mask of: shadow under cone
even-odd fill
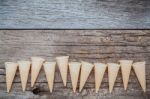
[[[80,85],[79,92],[80,90],[80,93],[83,88],[85,84],[87,79],[88,79],[88,75],[89,77],[91,70],[92,72],[92,68],[95,66],[92,64],[87,62],[83,62],[82,60],[81,65],[82,63],[81,70],[80,81]]]
[[[95,86],[96,94],[98,92],[101,85],[102,80],[106,69],[107,65],[102,63],[94,63],[94,67],[95,77]]]
[[[19,66],[19,70],[21,79],[22,87],[23,93],[25,91],[28,78],[30,67],[30,63],[31,65],[30,61],[18,61]]]
[[[7,92],[10,92],[11,87],[15,76],[18,65],[17,63],[9,62],[5,62],[6,76],[6,82],[7,88]]]
[[[76,89],[79,75],[80,71],[81,63],[77,62],[70,62],[69,65],[69,67],[71,78],[72,83],[73,91],[76,92]]]
[[[133,61],[131,60],[119,60],[121,68],[122,75],[124,87],[125,91],[127,88],[130,74]]]
[[[48,87],[49,85],[50,92],[52,92],[53,88],[54,79],[55,71],[56,62],[45,62],[43,65],[46,76],[48,83]]]
[[[108,72],[109,86],[109,92],[111,93],[113,89],[117,76],[120,66],[119,64],[113,63],[108,63]]]
[[[31,87],[33,87],[35,83],[41,68],[43,63],[45,60],[45,59],[38,57],[31,57],[32,62],[31,71]]]
[[[60,71],[61,76],[63,81],[64,86],[66,86],[67,80],[68,64],[68,62],[69,56],[59,56],[61,57],[56,57],[57,64]]]
[[[142,88],[145,93],[146,91],[146,79],[145,66],[145,61],[143,62],[139,62],[133,63],[133,68],[137,77]]]

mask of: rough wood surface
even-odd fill
[[[139,28],[137,29],[149,28],[150,30],[150,0],[0,0],[0,28],[47,28],[52,29],[56,28],[69,29],[80,29],[78,28],[85,29],[94,29],[107,28],[107,29],[114,28],[112,29],[125,28],[132,29]]]
[[[60,98],[65,99],[149,99],[150,95],[150,41],[150,30],[0,30],[0,99],[33,99],[31,98],[39,99],[37,98],[44,99],[56,99]],[[70,61],[80,61],[82,60],[92,62],[116,62],[120,59],[132,59],[135,61],[141,61],[146,60],[146,74],[147,92],[144,94],[132,69],[130,77],[128,89],[127,91],[123,91],[123,83],[120,70],[114,87],[113,93],[111,95],[108,90],[108,74],[106,71],[102,84],[101,88],[98,94],[95,93],[94,75],[93,70],[82,92],[80,94],[78,91],[79,89],[77,87],[77,93],[73,93],[71,83],[70,76],[68,73],[68,78],[67,87],[63,87],[63,84],[58,69],[56,69],[55,81],[53,93],[49,93],[47,82],[45,76],[43,69],[42,69],[36,83],[35,89],[30,87],[30,76],[29,78],[27,87],[27,91],[23,94],[21,87],[19,72],[17,72],[12,89],[10,93],[6,93],[6,87],[4,62],[9,61],[15,61],[23,59],[28,61],[31,56],[40,56],[44,58],[48,61],[55,61],[55,57],[61,55],[70,55]]]

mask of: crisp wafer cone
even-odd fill
[[[133,61],[131,60],[119,60],[121,68],[122,75],[124,87],[125,91],[127,89],[129,78],[130,73]]]
[[[80,71],[81,63],[77,62],[70,62],[69,65],[69,67],[71,78],[72,83],[73,91],[76,92],[76,89],[79,75]]]
[[[57,64],[60,71],[61,76],[63,81],[64,86],[66,86],[67,80],[68,64],[68,62],[69,56],[59,56],[61,57],[56,57]]]
[[[133,63],[133,68],[137,77],[142,88],[145,93],[146,91],[146,79],[145,66],[145,61],[143,62],[139,62]]]
[[[88,79],[88,75],[89,77],[91,70],[92,72],[92,68],[95,66],[92,64],[87,62],[83,62],[82,60],[81,65],[82,63],[81,70],[80,81],[80,85],[79,92],[80,90],[80,93],[83,88],[85,84],[87,79]]]
[[[44,69],[48,83],[48,85],[51,93],[53,89],[54,78],[55,72],[55,70],[56,62],[46,62],[43,64],[44,68]]]
[[[31,71],[31,87],[33,87],[35,83],[41,68],[43,63],[45,60],[45,59],[38,57],[31,57],[32,62]]]
[[[5,62],[6,76],[6,82],[7,88],[7,92],[10,92],[11,87],[15,76],[18,65],[17,63],[9,62]]]
[[[23,93],[25,91],[28,78],[28,76],[30,68],[30,63],[31,65],[30,61],[18,61],[19,66],[19,70],[21,79],[22,87]]]
[[[95,86],[96,94],[98,92],[103,78],[107,65],[102,63],[94,63],[95,79]]]
[[[114,83],[115,85],[115,81],[117,77],[117,76],[120,66],[119,64],[113,63],[108,63],[108,72],[109,86],[109,92],[111,93],[113,89]]]

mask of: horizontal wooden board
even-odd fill
[[[95,98],[106,99],[137,99],[149,99],[150,95],[150,42],[149,44],[150,36],[150,30],[0,30],[0,98],[5,99],[13,99],[11,98],[18,99],[22,98],[25,99],[33,99],[31,98],[37,99],[41,98],[42,99],[56,99],[60,98],[65,99],[91,99]],[[30,56],[39,56],[44,58],[48,61],[55,61],[55,57],[61,55],[69,55],[70,57],[69,61],[87,61],[92,63],[97,62],[105,62],[103,63],[112,62],[118,62],[119,59],[133,59],[134,62],[141,61],[146,61],[146,74],[147,92],[144,94],[142,90],[134,72],[133,69],[130,75],[129,83],[127,91],[123,91],[123,83],[121,75],[121,71],[119,71],[116,82],[114,86],[114,89],[112,94],[109,93],[108,88],[108,72],[106,71],[99,93],[96,94],[94,88],[95,84],[94,77],[94,72],[93,69],[86,83],[82,92],[78,93],[79,83],[78,81],[77,93],[73,93],[72,89],[70,75],[68,71],[67,87],[64,87],[62,81],[58,68],[56,68],[54,85],[54,89],[53,93],[49,93],[47,82],[43,68],[42,69],[39,75],[34,88],[30,88],[31,84],[30,78],[31,80],[30,74],[29,77],[27,87],[27,91],[24,93],[22,92],[19,72],[18,70],[10,93],[6,93],[6,89],[5,72],[4,62],[8,61],[12,61],[16,62],[19,60],[30,60]]]
[[[23,0],[0,0],[0,28],[29,28],[27,29],[35,28],[40,29],[38,28],[59,29],[107,29],[116,29],[120,28],[125,29],[141,29],[145,28],[150,29],[150,1],[148,0],[27,0],[29,1]]]

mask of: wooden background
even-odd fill
[[[34,98],[47,99],[59,99],[57,98],[66,99],[150,99],[150,41],[150,30],[0,30],[0,99],[30,99]],[[36,83],[36,86],[33,88],[30,87],[30,76],[28,81],[27,90],[25,93],[22,92],[19,73],[17,72],[12,88],[11,92],[8,94],[6,91],[4,62],[9,61],[13,61],[15,62],[19,60],[30,60],[30,56],[40,56],[44,58],[48,61],[55,61],[55,57],[62,55],[70,55],[70,61],[82,61],[80,60],[91,62],[91,63],[96,62],[116,62],[120,59],[132,59],[136,62],[137,61],[141,61],[146,60],[146,74],[147,92],[144,94],[139,84],[134,72],[132,71],[130,76],[129,85],[127,91],[124,92],[122,79],[120,71],[119,72],[114,88],[113,92],[110,94],[108,91],[108,77],[106,72],[103,80],[102,85],[98,94],[95,93],[94,84],[94,75],[92,71],[82,92],[80,94],[77,87],[77,93],[73,93],[70,79],[70,75],[68,73],[68,78],[67,87],[63,87],[62,81],[60,75],[57,68],[55,75],[55,80],[53,93],[49,93],[47,82],[45,76],[43,69],[41,71]]]
[[[110,28],[121,29],[137,29],[150,28],[150,0],[0,0],[0,28],[35,28],[37,29],[42,28],[57,29],[55,28],[68,29],[101,29],[105,28],[110,29]]]

